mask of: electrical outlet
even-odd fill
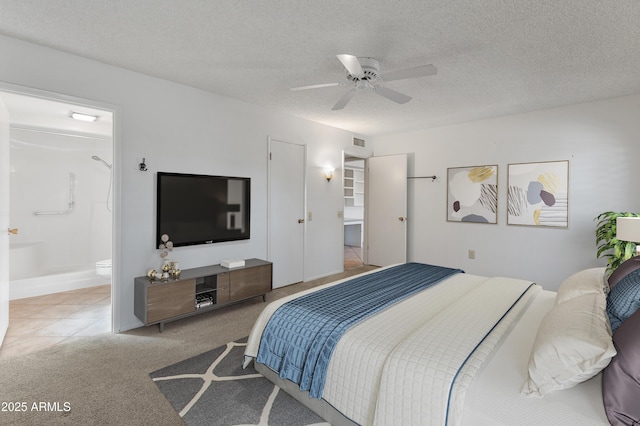
[[[343,218],[343,211],[341,210],[340,209],[337,213],[337,217],[339,218]]]
[[[475,250],[471,249],[469,249],[468,252],[468,258],[471,259],[475,259],[476,255]]]

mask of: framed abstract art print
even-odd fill
[[[447,221],[497,224],[498,191],[498,165],[484,165],[479,166],[447,168]]]
[[[569,180],[569,160],[532,163],[508,164],[507,225],[518,225],[567,228],[568,226],[569,212],[568,208],[569,202],[568,194]]]

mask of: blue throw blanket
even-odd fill
[[[311,397],[321,398],[327,370],[332,353],[340,338],[350,327],[393,304],[427,288],[454,274],[464,272],[459,269],[454,269],[418,263],[408,263],[349,280],[345,282],[298,298],[284,304],[275,312],[267,324],[261,338],[257,360],[277,372],[281,378],[288,379],[299,385],[301,390],[308,391]]]

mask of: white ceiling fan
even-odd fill
[[[290,90],[295,91],[340,86],[350,86],[350,90],[343,95],[331,110],[338,110],[343,109],[356,93],[359,90],[368,90],[400,104],[408,103],[412,98],[409,96],[386,87],[382,86],[384,82],[429,76],[437,74],[437,68],[431,64],[393,71],[383,74],[379,74],[379,63],[377,59],[366,57],[357,57],[353,55],[345,54],[340,54],[336,56],[343,65],[347,71],[347,82],[318,84],[291,88]]]

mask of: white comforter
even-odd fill
[[[322,398],[356,423],[367,425],[412,424],[459,424],[466,390],[480,364],[539,288],[535,286],[521,298],[513,309],[508,309],[532,283],[526,281],[501,278],[490,278],[458,273],[444,282],[395,305],[350,329],[339,342],[331,359]],[[269,304],[257,321],[250,335],[245,355],[245,365],[257,354],[261,333],[273,312],[282,304],[300,295],[300,293]],[[449,399],[449,390],[454,377],[456,378]],[[488,339],[480,342],[487,332],[491,332]]]

